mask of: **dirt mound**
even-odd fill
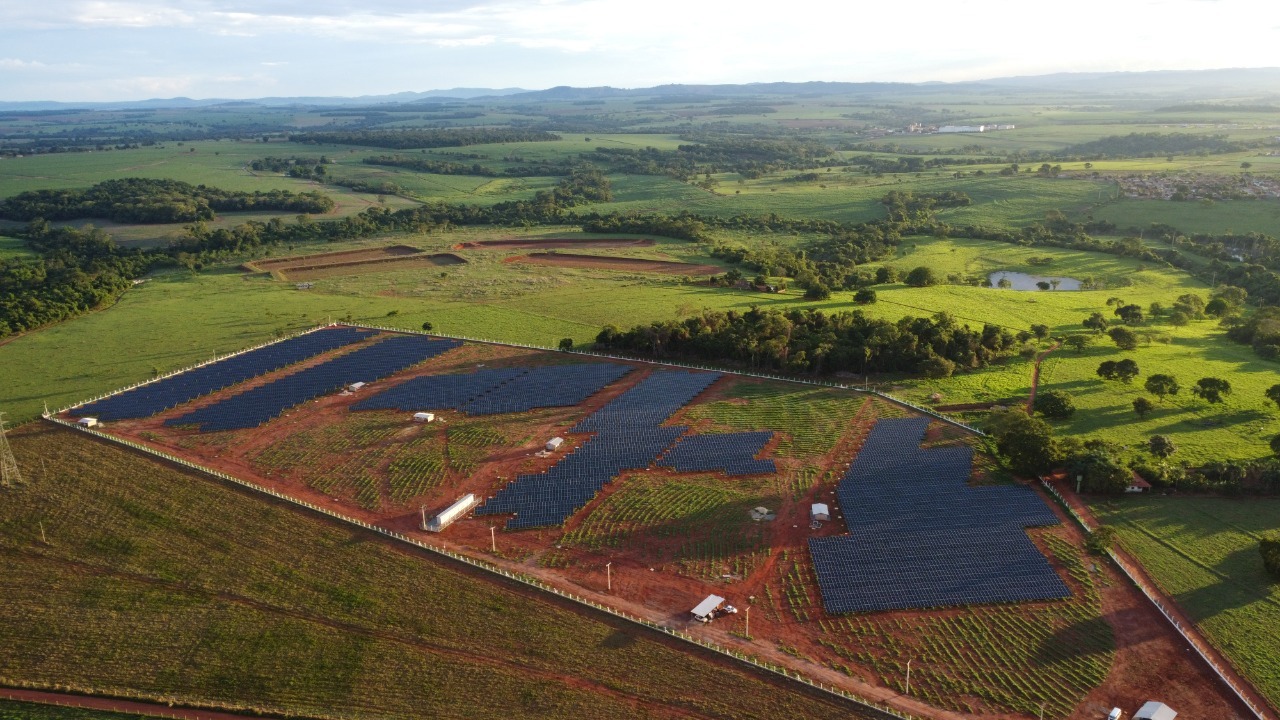
[[[638,238],[592,239],[555,238],[556,239],[514,239],[465,242],[453,246],[454,250],[469,249],[543,249],[585,247],[612,248],[625,247],[647,247],[655,244],[654,240]]]

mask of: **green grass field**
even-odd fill
[[[1094,218],[1113,222],[1119,227],[1144,229],[1157,222],[1173,226],[1186,233],[1202,233],[1217,234],[1233,232],[1242,234],[1252,232],[1275,235],[1280,227],[1280,200],[1232,200],[1207,202],[1178,202],[1142,199],[1124,199],[1094,208],[1090,211]]]
[[[1280,501],[1272,499],[1239,499],[1145,496],[1093,502],[1090,506],[1101,521],[1118,529],[1123,546],[1136,556],[1165,592],[1169,593],[1246,677],[1274,704],[1280,703],[1280,658],[1275,651],[1280,645],[1280,584],[1266,574],[1257,548],[1260,533],[1280,527]]]
[[[26,484],[7,491],[0,527],[0,580],[7,589],[0,599],[0,635],[8,639],[0,660],[0,679],[90,687],[140,697],[300,716],[359,718],[494,717],[516,712],[529,717],[670,717],[689,712],[708,717],[820,717],[857,712],[846,705],[809,696],[669,645],[629,626],[607,623],[447,567],[359,532],[164,466],[73,432],[41,425],[12,434],[12,446],[26,474]]]
[[[26,246],[25,241],[18,238],[0,236],[0,260],[19,258],[33,257],[35,255]]]

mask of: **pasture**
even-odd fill
[[[1090,507],[1101,521],[1117,529],[1124,548],[1134,555],[1154,579],[1205,632],[1272,704],[1280,703],[1280,666],[1274,650],[1280,646],[1280,587],[1263,569],[1258,548],[1259,534],[1276,528],[1280,512],[1280,503],[1273,499],[1169,497],[1146,496],[1092,501]]]

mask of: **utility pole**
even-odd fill
[[[17,462],[6,439],[5,430],[4,413],[0,413],[0,486],[9,487],[20,484],[22,480]]]
[[[751,637],[749,629],[749,616],[750,606],[744,607],[745,618],[745,631],[744,633],[748,640]]]
[[[421,513],[422,517],[421,524],[421,529],[425,531],[427,528],[427,522],[425,512],[425,505],[421,507]]]
[[[611,593],[611,562],[606,563],[607,579],[607,590]]]
[[[909,695],[910,693],[911,661],[910,658],[907,662],[906,671],[906,680],[905,693],[903,694]]]
[[[496,553],[496,526],[490,526],[491,534],[491,546],[492,552]]]

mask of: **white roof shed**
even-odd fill
[[[1154,701],[1147,701],[1138,711],[1134,716],[1134,720],[1174,720],[1178,713],[1168,706],[1162,703]]]
[[[83,417],[76,422],[83,427],[93,427],[99,424],[98,418],[88,417]]]
[[[416,422],[420,422],[429,423],[434,421],[435,415],[429,412],[418,412],[413,415],[413,420]]]
[[[692,614],[698,618],[703,618],[707,617],[725,601],[725,598],[712,594],[702,601],[692,610]]]
[[[813,503],[811,506],[811,520],[820,521],[830,521],[830,511],[828,505],[824,503]]]

